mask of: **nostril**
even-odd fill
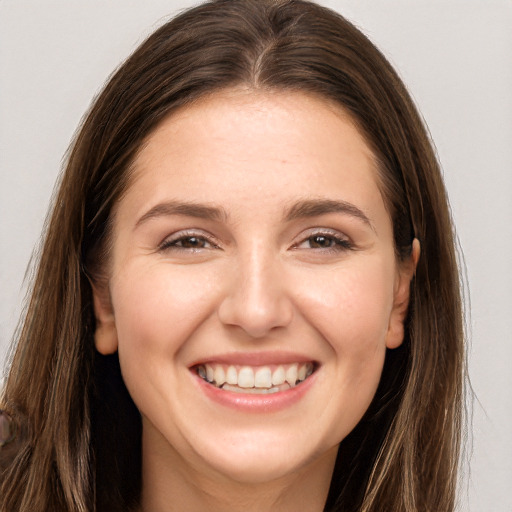
[[[270,331],[288,326],[292,320],[293,314],[293,306],[286,296],[276,297],[259,298],[256,301],[254,297],[235,297],[227,297],[219,307],[218,312],[218,317],[223,324],[229,326],[236,326],[242,329],[251,337],[256,339],[266,337]]]

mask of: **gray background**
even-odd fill
[[[471,304],[469,352],[469,371],[476,398],[468,401],[473,417],[463,464],[463,477],[460,488],[460,510],[476,512],[512,512],[512,373],[510,369],[512,358],[512,256],[512,2],[508,0],[372,0],[333,0],[321,2],[336,9],[356,23],[386,54],[396,66],[419,105],[435,141],[443,168],[467,269]],[[154,29],[178,9],[193,4],[185,1],[83,0],[0,0],[0,366],[6,359],[7,350],[24,298],[24,273],[42,227],[53,186],[70,139],[91,100],[113,69]]]

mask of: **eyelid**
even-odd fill
[[[201,229],[184,229],[167,236],[158,244],[158,250],[164,250],[172,248],[179,250],[189,251],[198,250],[207,250],[211,248],[198,248],[196,249],[181,247],[175,244],[181,240],[189,238],[197,238],[205,241],[212,246],[213,249],[221,249],[217,238]]]
[[[292,245],[292,249],[300,250],[299,244],[300,245],[306,242],[311,238],[317,236],[325,236],[332,239],[336,245],[335,247],[311,249],[308,250],[329,251],[341,251],[354,249],[354,244],[348,236],[338,230],[330,228],[311,228],[297,237],[297,241]]]

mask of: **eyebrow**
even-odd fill
[[[222,220],[226,220],[228,216],[226,212],[223,208],[193,202],[171,201],[167,201],[155,205],[137,220],[135,228],[151,219],[164,216],[181,215],[202,219],[218,221]]]
[[[292,221],[298,219],[318,216],[331,213],[341,213],[358,219],[362,221],[375,231],[374,227],[369,218],[357,207],[353,204],[345,201],[326,199],[307,199],[295,203],[285,211],[285,217],[286,221]]]
[[[285,210],[284,218],[288,222],[299,219],[318,216],[333,213],[340,213],[354,217],[366,223],[372,230],[376,230],[368,217],[357,207],[351,203],[345,201],[328,199],[307,199],[296,202],[290,207]],[[177,201],[167,201],[155,205],[137,220],[135,228],[151,219],[164,216],[180,215],[215,221],[227,221],[228,215],[224,208],[200,203]]]

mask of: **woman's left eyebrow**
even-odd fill
[[[220,207],[191,202],[175,201],[168,201],[157,204],[151,208],[136,221],[135,228],[136,228],[149,220],[157,217],[179,215],[217,221],[222,220],[226,220],[228,216],[225,210]]]
[[[302,218],[313,217],[331,213],[339,213],[357,218],[365,223],[375,232],[375,228],[370,220],[362,210],[353,204],[345,201],[329,199],[305,199],[295,203],[285,211],[285,220],[290,221]]]

